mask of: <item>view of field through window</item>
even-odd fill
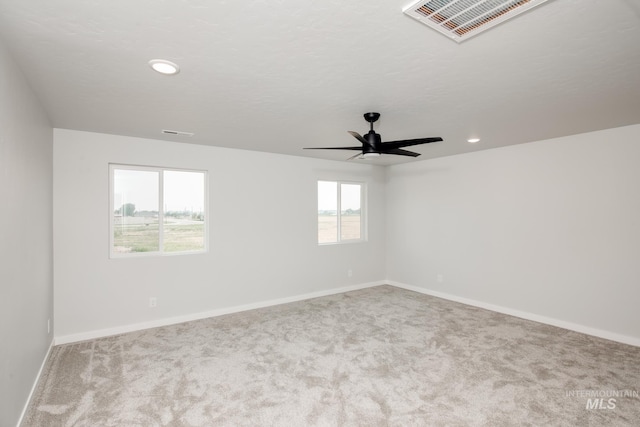
[[[113,211],[112,222],[113,242],[112,253],[119,254],[150,252],[173,253],[201,251],[205,249],[205,173],[188,171],[164,170],[151,168],[137,169],[123,167],[113,169]]]
[[[333,243],[358,240],[362,239],[362,184],[352,183],[342,183],[334,181],[318,181],[318,243]]]

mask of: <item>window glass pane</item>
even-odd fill
[[[114,253],[151,252],[159,250],[159,222],[158,218],[159,192],[159,173],[155,171],[150,171],[114,169],[114,188],[113,247]]]
[[[201,172],[175,171],[164,171],[163,180],[164,224],[163,248],[165,252],[177,252],[205,250],[204,188],[205,174]]]
[[[318,181],[318,243],[332,243],[337,242],[338,237],[337,194],[337,182],[323,181]]]
[[[340,199],[341,213],[340,217],[341,225],[340,223],[341,240],[356,240],[361,238],[361,184],[341,184]]]

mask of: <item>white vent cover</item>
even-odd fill
[[[186,136],[190,137],[194,136],[194,133],[190,132],[163,129],[162,132],[162,133],[170,135]]]
[[[511,18],[547,1],[548,0],[421,0],[405,8],[403,12],[409,16],[440,32],[456,41],[461,42],[506,20]]]

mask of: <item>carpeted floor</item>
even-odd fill
[[[83,342],[54,347],[22,426],[489,426],[640,426],[640,348],[629,346],[392,287],[382,286],[326,297]]]

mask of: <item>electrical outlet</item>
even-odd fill
[[[437,282],[441,283],[444,282],[444,275],[440,273],[441,274],[437,274]]]
[[[149,300],[149,307],[152,308],[156,307],[157,305],[157,298],[155,297],[150,297]]]
[[[352,277],[353,276],[353,272],[352,269],[349,269],[347,273],[347,274],[348,277]]]
[[[51,331],[50,324],[50,319],[48,319],[47,324],[47,332],[49,335]]]

